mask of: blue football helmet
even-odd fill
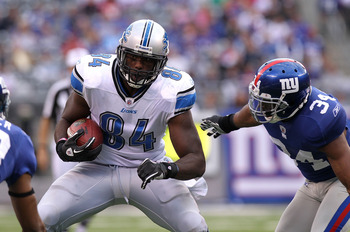
[[[299,62],[295,60],[287,58],[280,58],[271,60],[263,64],[257,71],[254,79],[249,86],[249,108],[256,121],[260,123],[273,123],[290,118],[300,110],[307,101],[311,90],[309,74],[303,65]]]
[[[0,79],[0,118],[5,119],[8,113],[9,107],[11,101],[10,100],[10,92],[7,87],[3,78],[1,76]]]
[[[119,70],[121,75],[127,82],[130,87],[135,88],[140,88],[153,82],[166,65],[167,60],[167,56],[169,53],[169,42],[167,34],[163,27],[157,23],[151,20],[138,20],[128,26],[122,35],[121,39],[119,40],[120,44],[117,48],[116,53],[117,53]],[[150,71],[134,69],[129,66],[126,61],[128,56],[132,59],[141,59],[145,62],[153,65],[153,70]]]

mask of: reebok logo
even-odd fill
[[[299,91],[299,84],[298,79],[299,78],[295,77],[294,78],[280,79],[281,87],[283,93],[294,93]]]
[[[122,109],[120,112],[123,113],[136,114],[137,112],[137,110],[130,110],[123,108]]]
[[[335,118],[338,114],[340,110],[340,106],[338,103],[333,110],[333,114]]]

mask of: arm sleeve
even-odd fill
[[[37,165],[36,158],[34,151],[34,148],[32,142],[30,138],[24,131],[20,130],[17,132],[15,144],[14,145],[11,141],[11,146],[15,146],[16,149],[10,152],[14,152],[14,154],[9,154],[15,156],[15,158],[14,163],[15,161],[14,169],[11,176],[6,180],[6,181],[9,186],[16,182],[19,177],[26,173],[27,173],[32,176],[33,176],[36,170]]]
[[[328,144],[340,136],[346,128],[346,120],[347,118],[346,113],[343,107],[339,104],[337,104],[329,113],[317,121],[317,126],[315,130],[311,131],[312,130],[309,131],[310,135],[309,139],[311,140],[309,143],[314,144],[315,148],[323,147],[324,146]]]
[[[179,72],[181,73],[181,77],[180,81],[176,82],[175,81],[174,88],[177,91],[174,93],[175,103],[173,113],[168,116],[167,119],[168,120],[171,118],[189,110],[194,106],[196,99],[196,92],[193,80],[190,75],[184,72]]]

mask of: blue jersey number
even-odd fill
[[[94,57],[93,60],[93,62],[89,62],[87,66],[98,67],[103,65],[101,64],[110,65],[110,62],[106,60],[103,59],[107,59],[111,57],[111,55],[109,54],[93,54],[90,56]]]
[[[182,78],[182,74],[178,71],[174,69],[167,69],[169,68],[165,69],[162,72],[162,76],[166,78],[170,78],[177,81],[181,79]]]
[[[106,113],[101,116],[101,128],[109,134],[104,136],[104,143],[109,146],[115,149],[119,150],[123,148],[125,144],[125,139],[122,137],[124,125],[124,120],[119,115],[111,113]],[[146,128],[148,123],[148,119],[139,119],[129,140],[129,146],[143,146],[144,152],[154,149],[154,144],[156,140],[153,133],[154,132],[145,134]]]

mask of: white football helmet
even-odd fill
[[[10,92],[7,87],[3,78],[1,76],[0,78],[0,118],[4,119],[6,118],[8,113],[9,107],[11,101],[10,100]]]
[[[119,40],[120,44],[117,48],[116,53],[117,53],[119,70],[121,75],[127,82],[130,87],[135,88],[140,88],[143,86],[151,84],[155,80],[166,64],[169,51],[169,42],[167,34],[163,27],[154,21],[145,19],[143,20],[139,20],[129,25],[122,35],[121,39]],[[149,71],[130,68],[126,62],[126,55],[130,55],[133,57],[138,57],[145,60],[148,62],[154,62],[153,70]]]

